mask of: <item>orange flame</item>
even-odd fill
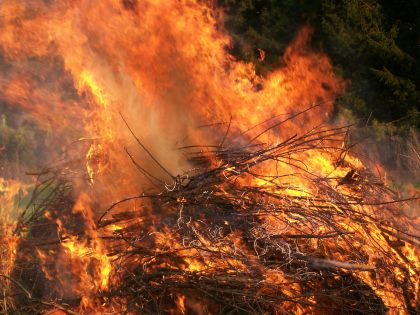
[[[75,203],[71,215],[81,216],[84,229],[81,235],[66,227],[66,217],[56,221],[61,237],[59,260],[54,263],[59,275],[47,275],[52,278],[58,277],[66,287],[67,275],[71,275],[70,290],[80,296],[80,310],[100,310],[102,306],[92,299],[94,294],[109,289],[113,279],[113,263],[95,224],[98,214],[93,209],[104,209],[117,200],[147,189],[150,184],[131,160],[135,160],[170,187],[174,180],[172,176],[192,168],[177,148],[192,143],[223,145],[227,132],[233,133],[237,142],[244,145],[256,141],[275,144],[303,130],[307,130],[326,122],[331,115],[335,98],[344,90],[345,83],[335,76],[327,56],[308,47],[312,30],[305,26],[286,50],[282,59],[283,66],[264,77],[257,74],[254,65],[236,60],[228,51],[232,40],[222,29],[214,11],[198,0],[169,1],[165,0],[124,1],[117,0],[27,1],[5,0],[0,5],[1,26],[0,39],[1,56],[11,71],[0,74],[0,100],[11,106],[19,106],[29,112],[40,125],[53,128],[56,140],[70,146],[76,140],[89,143],[82,153],[85,157],[86,183],[75,182]],[[346,154],[341,165],[336,165],[336,152],[325,149],[301,153],[302,168],[324,178],[330,178],[341,193],[351,191],[339,182],[354,170],[363,168],[361,160]],[[248,268],[239,262],[226,260],[213,261],[191,258],[193,254],[171,238],[171,231],[155,235],[156,245],[179,249],[185,271],[200,273],[216,265],[233,264],[239,271]],[[285,192],[292,196],[317,196],[318,190],[303,176],[286,185]],[[398,310],[400,299],[381,287],[371,275],[366,273],[360,276],[375,289],[387,305]],[[264,280],[272,286],[287,285],[290,296],[300,291],[299,284],[290,284],[280,271],[270,270]],[[273,161],[261,165],[265,174],[289,173],[295,170],[284,165],[280,171]],[[265,223],[273,233],[284,228],[277,220],[267,216]],[[183,315],[189,298],[180,294],[177,299],[177,311]],[[408,246],[401,250],[418,265],[418,253]],[[46,275],[50,261],[46,252],[38,250]],[[164,167],[158,167],[148,154],[139,149],[138,141],[142,143]],[[261,178],[253,183],[268,189],[277,189]],[[352,234],[352,223],[343,217],[343,229]],[[118,233],[121,227],[111,224],[105,233]],[[374,241],[383,245],[387,241],[379,231]],[[294,313],[304,313],[302,306],[289,306]],[[9,252],[6,266],[13,265],[14,252]],[[300,115],[300,120],[287,120],[308,108],[313,109]],[[374,265],[376,252],[370,252],[369,265]],[[327,227],[321,225],[312,227],[319,232],[328,231]],[[126,120],[138,140],[127,129],[121,116]],[[239,249],[241,235],[232,239]],[[373,222],[366,222],[366,228],[376,229]],[[209,240],[199,239],[211,249]],[[366,247],[362,239],[355,246]],[[225,171],[235,173],[233,166]],[[414,268],[409,270],[410,275],[415,276]],[[341,253],[333,253],[339,261]],[[0,208],[3,193],[0,189]],[[265,55],[261,50],[261,62]],[[243,256],[253,257],[249,252]],[[143,214],[139,206],[139,217]]]

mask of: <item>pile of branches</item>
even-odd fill
[[[97,298],[106,303],[124,300],[120,313],[160,314],[171,313],[194,314],[292,314],[303,312],[318,314],[329,312],[340,314],[372,314],[399,313],[416,314],[419,310],[419,260],[417,254],[420,236],[401,209],[403,202],[368,170],[351,165],[347,159],[348,149],[341,145],[346,136],[347,128],[325,128],[319,127],[300,136],[295,135],[280,143],[271,145],[251,141],[244,145],[225,145],[225,138],[219,146],[193,146],[182,148],[195,169],[174,177],[155,159],[156,163],[173,178],[170,186],[132,160],[137,169],[152,182],[154,188],[116,202],[98,216],[97,226],[108,249],[108,255],[112,260],[112,284],[107,292],[97,292]],[[36,261],[13,275],[13,281],[21,284],[15,288],[15,310],[42,309],[48,306],[68,310],[75,301],[70,298],[58,301],[44,286],[42,291],[33,276],[27,277],[28,271],[36,269]],[[39,175],[50,180],[41,183],[36,191],[44,191],[45,184],[53,186],[45,197],[32,199],[32,216],[48,209],[72,209],[72,194],[67,173],[60,170]],[[344,177],[320,176],[308,169],[302,157],[313,152],[320,152],[335,159],[335,166],[350,169]],[[25,213],[23,226],[30,232],[19,249],[51,245],[51,241],[40,241],[40,235],[35,235],[39,224],[54,224],[43,216],[28,217]],[[26,261],[31,255],[29,249],[20,261]]]

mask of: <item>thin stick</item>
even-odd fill
[[[173,179],[175,179],[175,176],[170,173],[153,155],[143,144],[135,134],[121,113],[120,111],[119,113],[120,115],[125,124],[130,132],[137,142],[149,156],[157,165]]]

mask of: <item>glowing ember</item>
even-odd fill
[[[16,301],[6,301],[16,311],[22,304],[23,312],[125,313],[162,312],[177,314],[208,314],[228,312],[317,314],[338,311],[343,304],[347,311],[409,313],[415,308],[419,293],[418,273],[420,265],[415,225],[400,213],[394,197],[345,146],[347,129],[328,125],[335,98],[344,90],[345,83],[335,76],[327,56],[308,47],[312,29],[304,26],[282,57],[284,66],[263,77],[256,74],[254,65],[238,61],[227,52],[232,40],[221,28],[216,13],[202,1],[132,0],[21,1],[5,0],[0,4],[0,53],[10,71],[0,74],[0,99],[10,106],[18,106],[43,128],[52,128],[55,141],[64,147],[64,158],[39,176],[32,200],[20,219],[20,233],[16,234],[17,217],[11,218],[13,198],[23,185],[0,179],[1,254],[1,288],[16,293]],[[266,54],[260,49],[261,61]]]

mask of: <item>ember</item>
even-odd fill
[[[28,190],[29,185],[0,179],[0,215],[6,224],[0,225],[0,285],[2,296],[1,313],[13,314],[323,314],[327,312],[349,314],[416,314],[419,306],[419,219],[407,218],[402,209],[406,201],[399,198],[354,153],[348,135],[351,126],[335,126],[327,122],[336,97],[346,85],[336,77],[326,56],[307,47],[312,30],[305,26],[284,53],[283,66],[264,78],[256,74],[253,65],[237,61],[226,51],[231,39],[218,26],[218,12],[201,1],[47,1],[5,1],[0,6],[3,19],[0,48],[11,73],[0,76],[2,99],[32,115],[37,124],[54,129],[53,142],[63,146],[59,157],[52,151],[49,166],[30,174],[34,179],[31,196],[17,206],[16,196]]]

